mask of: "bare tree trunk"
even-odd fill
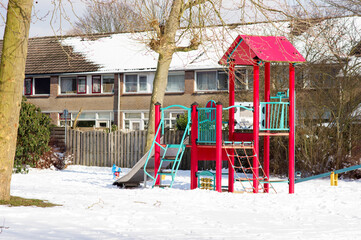
[[[162,104],[162,107],[167,84],[169,68],[172,58],[172,53],[167,54],[159,54],[156,74],[153,83],[153,90],[151,99],[150,104],[150,108],[148,126],[146,144],[146,152],[150,149],[154,136],[155,132],[155,124],[154,119],[155,115],[154,108],[154,104],[158,102]]]
[[[25,75],[25,65],[27,54],[28,38],[31,15],[32,4],[33,0],[9,0],[7,14],[6,26],[4,36],[0,70],[0,187],[0,200],[10,200],[10,185],[16,147],[16,143],[20,109],[22,97],[23,83]]]

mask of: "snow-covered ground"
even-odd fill
[[[32,169],[28,175],[14,174],[12,181],[12,195],[28,198],[45,199],[63,206],[49,208],[0,206],[0,239],[163,239],[302,239],[353,239],[361,239],[361,181],[353,181],[339,180],[339,187],[331,187],[328,179],[310,181],[296,185],[296,194],[288,195],[288,185],[284,183],[274,184],[278,194],[240,194],[220,193],[204,190],[189,190],[189,171],[180,171],[174,189],[119,189],[112,184],[111,168],[70,166],[62,171]]]

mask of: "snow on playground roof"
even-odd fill
[[[262,23],[222,27],[210,27],[203,30],[201,46],[196,50],[189,52],[178,52],[174,54],[170,67],[170,71],[223,68],[218,62],[238,35],[246,35],[281,36],[287,36],[300,54],[304,56],[308,61],[320,61],[324,59],[331,59],[335,52],[325,42],[327,38],[317,34],[324,26],[326,21],[333,21],[332,26],[339,26],[347,22],[354,27],[341,36],[340,39],[333,47],[340,51],[339,55],[348,55],[352,47],[349,43],[357,35],[361,32],[361,17],[348,17],[346,18],[338,18],[321,21],[313,25],[301,34],[296,36],[290,35],[291,31],[290,22],[280,22]],[[62,41],[62,45],[72,47],[75,53],[83,55],[85,59],[99,66],[98,71],[109,72],[125,72],[156,71],[158,54],[153,51],[146,45],[147,39],[147,32],[142,33],[119,33],[97,38],[96,40],[80,36],[64,37]],[[183,35],[180,44],[186,46],[190,38]],[[291,62],[302,62],[301,59]],[[268,58],[263,56],[266,62]],[[356,40],[360,41],[361,37]]]

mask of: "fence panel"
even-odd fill
[[[72,154],[73,164],[89,166],[111,166],[115,164],[120,167],[129,168],[133,167],[144,154],[144,150],[146,143],[146,131],[135,131],[127,132],[119,131],[108,133],[99,131],[85,132],[69,129],[67,135],[69,138],[66,145],[68,154]],[[181,142],[184,131],[166,130],[163,138],[166,143],[176,144]],[[191,148],[186,148],[180,168],[183,170],[189,170],[190,166]],[[200,161],[199,166],[199,170],[211,169],[215,169],[215,161]],[[223,137],[227,137],[228,132],[223,132]],[[227,163],[225,160],[222,167],[227,167]]]

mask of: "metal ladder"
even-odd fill
[[[184,144],[167,144],[166,147],[161,147],[164,151],[164,153],[162,157],[161,156],[160,166],[155,177],[153,181],[153,183],[152,187],[156,187],[156,179],[160,176],[169,176],[171,177],[171,181],[170,185],[159,185],[159,187],[172,187],[178,170],[184,153],[185,151],[186,145]],[[167,152],[173,149],[177,151],[176,156],[171,156],[167,155]],[[170,163],[171,167],[171,168],[167,169],[163,169],[161,166],[168,166]],[[183,138],[188,133],[186,132],[185,132]]]
[[[144,172],[149,178],[153,180],[152,188],[156,186],[156,181],[159,176],[171,176],[171,181],[170,185],[159,185],[159,187],[172,187],[177,173],[180,166],[183,155],[186,147],[186,143],[188,140],[187,134],[188,136],[190,132],[191,120],[190,115],[190,111],[188,108],[182,107],[188,110],[188,118],[186,128],[182,137],[180,144],[168,144],[164,145],[157,142],[156,141],[157,136],[163,132],[164,135],[164,117],[162,117],[159,125],[155,134],[155,136],[145,164],[144,165]],[[151,154],[154,150],[155,143],[157,144],[163,152],[160,162],[158,170],[155,177],[151,175],[147,168],[148,163],[151,158]],[[170,169],[168,167],[171,165]],[[174,154],[170,154],[173,152]]]

